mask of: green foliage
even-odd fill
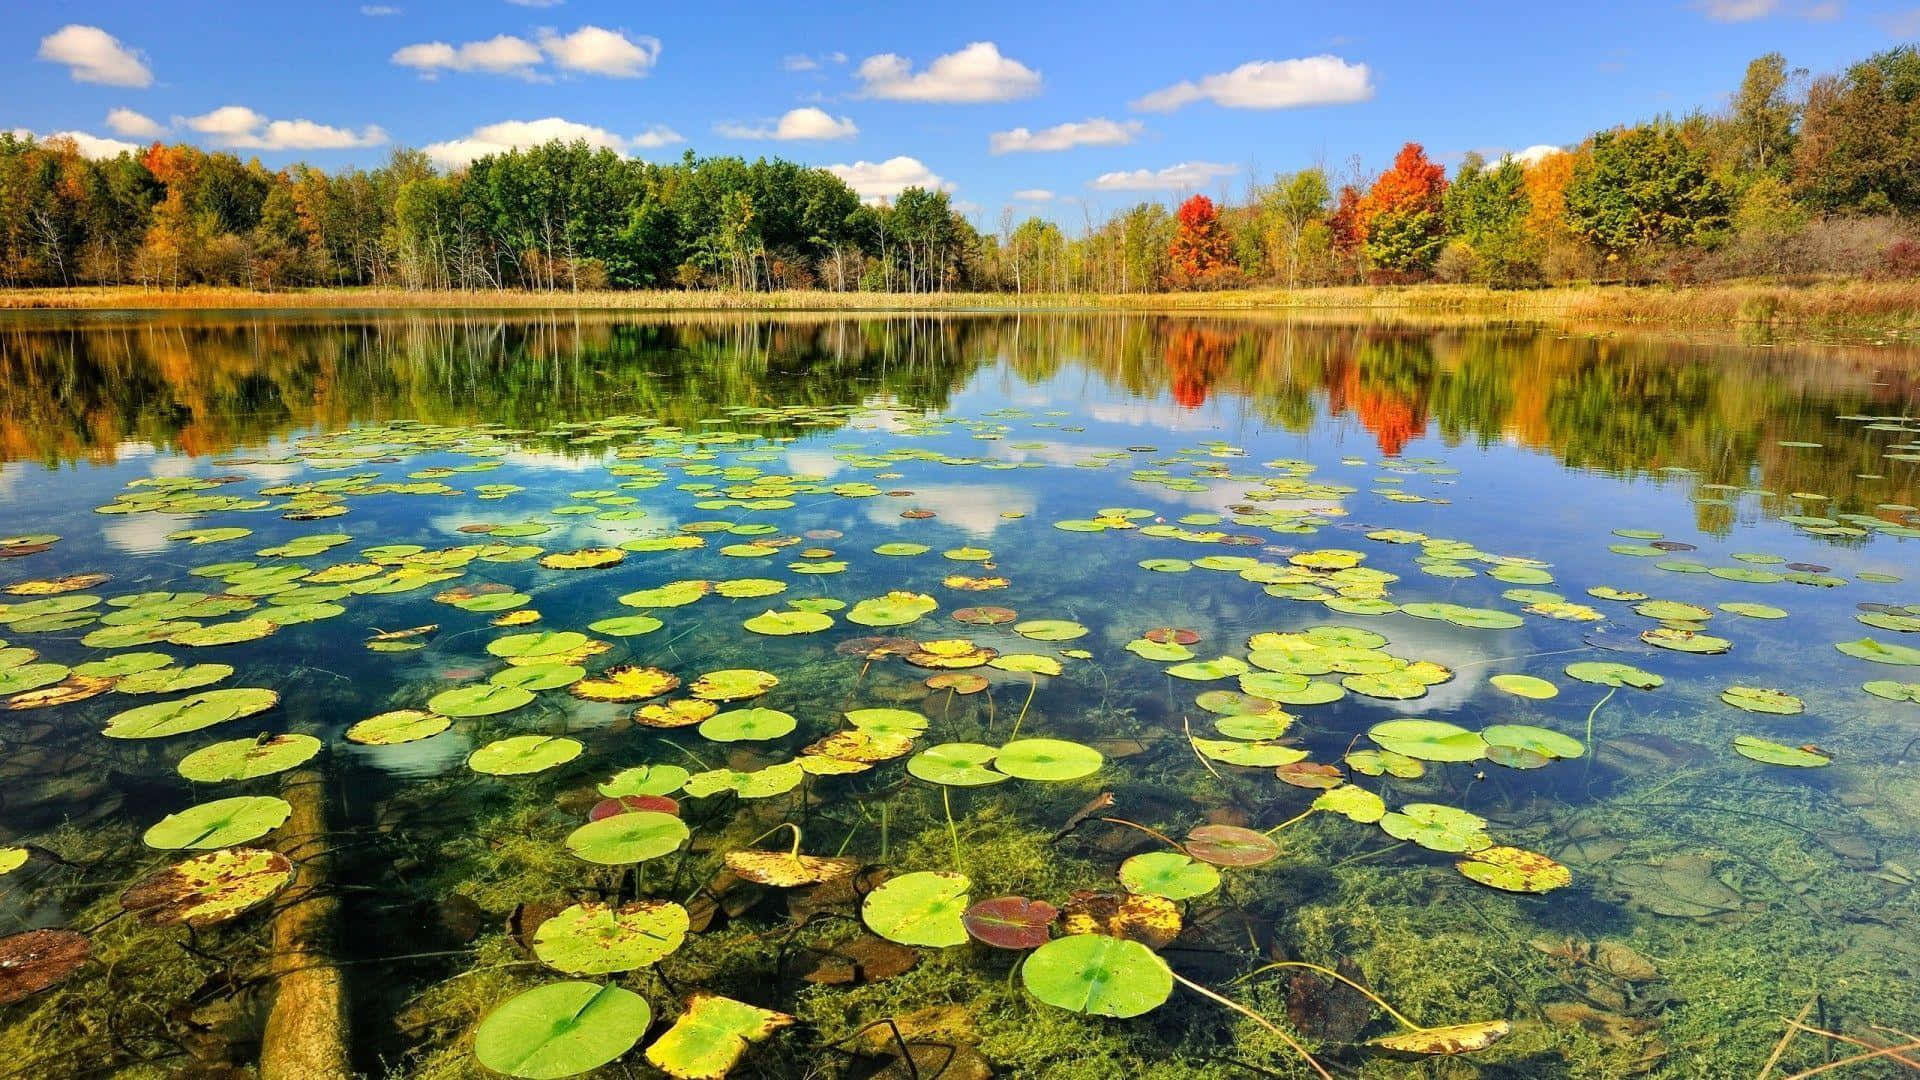
[[[1568,223],[1573,229],[1609,255],[1641,254],[1657,247],[1709,243],[1726,222],[1728,196],[1721,184],[1709,174],[1704,152],[1688,147],[1673,124],[1659,123],[1600,133],[1594,137],[1591,154],[1576,165],[1566,196]]]

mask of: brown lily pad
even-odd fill
[[[1427,1028],[1417,1028],[1370,1040],[1366,1045],[1403,1054],[1418,1056],[1448,1056],[1476,1052],[1488,1048],[1511,1033],[1511,1024],[1503,1019]]]
[[[860,868],[858,859],[807,855],[784,852],[749,850],[728,852],[724,857],[727,868],[738,877],[751,882],[784,888],[815,885],[848,877]]]
[[[959,608],[951,614],[956,621],[969,625],[988,626],[1010,623],[1019,618],[1016,611],[1006,607],[986,605]]]
[[[964,672],[949,672],[932,676],[925,680],[925,685],[934,690],[949,690],[960,695],[969,695],[986,689],[990,684],[988,679],[981,675]]]
[[[627,795],[619,797],[600,800],[590,809],[587,816],[589,821],[598,821],[617,814],[641,811],[650,811],[678,815],[680,803],[670,797],[659,795]]]
[[[38,929],[0,938],[0,1005],[10,1004],[63,982],[74,974],[90,957],[90,945],[87,936],[74,931],[59,929]]]
[[[279,852],[249,848],[230,848],[206,853],[165,868],[128,888],[121,896],[121,907],[153,925],[165,926],[183,922],[196,929],[228,921],[269,900],[292,880],[293,864]]]
[[[915,949],[894,943],[869,934],[864,934],[849,941],[815,952],[813,967],[801,976],[805,981],[819,985],[855,985],[881,981],[905,973],[917,963],[919,955]]]
[[[1068,934],[1096,933],[1133,940],[1155,949],[1163,947],[1178,937],[1181,927],[1179,908],[1174,901],[1154,895],[1084,890],[1079,890],[1071,895],[1062,911],[1062,928]]]
[[[1190,831],[1185,846],[1186,853],[1196,860],[1218,866],[1253,866],[1268,862],[1279,856],[1278,844],[1264,833],[1242,827],[1220,824],[1210,824],[1197,827]]]
[[[1150,641],[1161,644],[1169,644],[1190,645],[1198,642],[1200,638],[1198,632],[1188,629],[1172,627],[1158,627],[1144,632],[1141,636]]]
[[[1290,785],[1303,788],[1324,790],[1340,786],[1345,782],[1345,774],[1338,768],[1331,765],[1306,761],[1301,761],[1275,767],[1276,778]]]
[[[962,921],[969,934],[978,940],[998,948],[1020,950],[1037,948],[1049,941],[1049,928],[1060,912],[1052,904],[1018,896],[1007,896],[980,901],[970,906],[962,915]]]

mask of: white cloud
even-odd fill
[[[801,54],[790,54],[782,58],[782,69],[791,72],[803,72],[817,70],[828,64],[838,65],[845,64],[848,58],[844,52],[834,51],[817,55]]]
[[[869,97],[920,102],[969,103],[1009,101],[1038,94],[1042,80],[1039,73],[1010,58],[1003,56],[993,42],[975,42],[956,52],[935,58],[924,71],[914,73],[910,60],[891,52],[867,57],[856,70],[856,75],[864,84],[864,94]]]
[[[153,78],[140,53],[127,47],[110,34],[98,27],[70,24],[41,40],[38,53],[39,59],[67,65],[73,81],[143,88],[151,85]]]
[[[851,165],[841,164],[827,165],[826,169],[843,180],[865,201],[871,203],[894,198],[911,186],[931,190],[951,190],[951,185],[935,174],[917,159],[906,156],[897,156],[882,162],[857,161]]]
[[[1205,76],[1197,82],[1187,80],[1148,94],[1133,103],[1134,108],[1149,111],[1170,111],[1205,99],[1223,107],[1268,109],[1362,102],[1373,97],[1371,74],[1367,64],[1354,64],[1332,55],[1325,55],[1276,61],[1252,61],[1227,72]]]
[[[628,138],[602,128],[554,117],[530,121],[510,120],[483,126],[463,138],[428,144],[423,151],[435,162],[446,167],[463,166],[480,157],[540,145],[557,139],[568,142],[583,141],[592,147],[609,149],[622,154],[637,149],[651,149],[683,141],[680,135],[669,128],[657,125],[638,135]]]
[[[1012,197],[1017,201],[1038,202],[1050,201],[1055,198],[1055,194],[1051,190],[1035,188],[1018,190],[1012,193]]]
[[[1117,122],[1104,118],[1094,118],[1081,122],[1067,122],[1034,132],[1024,127],[989,134],[989,148],[991,153],[1062,151],[1078,146],[1111,146],[1128,144],[1145,129],[1140,121]]]
[[[850,138],[858,134],[858,128],[850,118],[843,116],[836,119],[821,109],[813,107],[804,107],[791,110],[782,116],[773,127],[761,126],[757,127],[735,124],[716,124],[715,131],[725,137],[744,139],[808,140],[826,140]]]
[[[539,37],[541,46],[559,67],[566,70],[619,78],[645,77],[657,61],[661,51],[661,42],[656,38],[644,35],[630,39],[621,32],[594,26],[584,26],[570,34],[562,35],[549,30],[542,31]]]
[[[359,10],[364,16],[379,17],[396,16],[402,14],[402,9],[396,6],[386,5],[362,5]]]
[[[387,134],[378,125],[369,125],[358,131],[326,125],[302,118],[290,120],[271,120],[246,106],[228,105],[182,121],[188,128],[211,137],[218,146],[237,149],[284,150],[345,149],[380,145],[387,141]]]
[[[106,118],[106,125],[117,134],[141,138],[154,138],[165,134],[167,128],[152,119],[136,111],[122,107],[110,110]]]
[[[1092,189],[1107,191],[1175,191],[1195,189],[1206,185],[1216,179],[1234,174],[1238,171],[1236,166],[1200,161],[1189,161],[1157,170],[1139,170],[1103,173],[1088,184]]]
[[[71,140],[82,157],[93,159],[110,159],[123,152],[138,154],[145,149],[143,145],[98,136],[79,131],[61,131],[39,136],[25,128],[16,128],[11,131],[16,138],[34,138],[43,145],[55,140]]]
[[[440,71],[474,72],[530,78],[535,77],[534,66],[542,61],[542,53],[538,47],[522,38],[502,34],[484,41],[465,42],[457,46],[439,41],[404,46],[391,55],[391,63],[417,69],[426,77],[436,76]]]
[[[1523,166],[1532,166],[1547,158],[1565,152],[1561,147],[1547,144],[1535,144],[1509,155],[1512,159]]]
[[[1779,9],[1779,0],[1699,0],[1698,6],[1711,20],[1723,22],[1743,22],[1768,17]]]

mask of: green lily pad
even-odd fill
[[[1016,633],[1033,640],[1054,642],[1078,639],[1088,633],[1088,628],[1081,624],[1066,620],[1028,620],[1013,624],[1012,628]]]
[[[1141,1015],[1163,1004],[1171,994],[1174,979],[1164,960],[1138,941],[1098,934],[1076,934],[1047,942],[1028,956],[1020,968],[1023,985],[1038,1000],[1074,1013],[1122,1018]]]
[[[1862,688],[1869,694],[1890,700],[1920,703],[1920,682],[1903,683],[1892,680],[1876,680],[1865,683]]]
[[[523,687],[503,685],[490,682],[455,687],[435,695],[425,705],[430,712],[454,718],[468,718],[495,715],[523,707],[535,700],[534,692]]]
[[[1837,643],[1834,648],[1847,655],[1860,659],[1882,664],[1908,666],[1920,665],[1920,648],[1878,642],[1870,638],[1863,638],[1853,641]]]
[[[699,733],[710,740],[726,742],[737,741],[761,741],[783,737],[796,729],[797,721],[791,714],[762,706],[722,711],[699,724]]]
[[[531,1080],[550,1080],[586,1072],[618,1059],[632,1049],[651,1023],[651,1011],[643,998],[612,983],[601,985],[585,981],[566,981],[539,986],[516,995],[485,1016],[474,1033],[474,1054],[481,1064],[495,1072]]]
[[[533,952],[543,963],[565,974],[596,975],[628,971],[647,966],[678,949],[690,927],[689,915],[681,905],[668,901],[644,900],[615,907],[591,901],[567,907],[540,924],[534,935]]]
[[[1727,639],[1697,631],[1676,629],[1669,627],[1657,627],[1641,632],[1640,639],[1645,643],[1661,649],[1696,654],[1719,654],[1729,650],[1732,643]],[[1916,657],[1920,657],[1920,652],[1916,652]]]
[[[1311,805],[1314,810],[1335,813],[1361,824],[1376,824],[1386,813],[1385,804],[1378,795],[1371,791],[1351,784],[1344,784],[1322,792]]]
[[[578,827],[566,838],[565,846],[577,856],[587,861],[607,865],[623,865],[641,862],[675,852],[690,837],[686,823],[675,815],[657,811],[640,810],[617,814]]]
[[[1777,689],[1735,685],[1723,690],[1720,696],[1725,703],[1750,712],[1779,715],[1795,715],[1804,711],[1804,704],[1799,698]]]
[[[1537,700],[1550,699],[1558,695],[1559,691],[1557,686],[1549,681],[1537,677],[1519,674],[1500,674],[1492,677],[1489,681],[1495,687],[1516,696]]]
[[[879,597],[862,600],[852,606],[844,615],[848,621],[864,626],[887,627],[909,624],[938,608],[937,601],[932,597],[908,591],[894,591]]]
[[[473,771],[488,775],[525,775],[540,772],[571,761],[583,751],[580,741],[569,738],[540,735],[519,735],[497,740],[479,748],[469,755],[467,764]]]
[[[1571,883],[1572,875],[1568,868],[1543,854],[1513,847],[1496,846],[1473,852],[1455,864],[1457,870],[1470,879],[1488,886],[1510,892],[1536,894],[1563,887]]]
[[[439,734],[450,727],[451,719],[443,715],[412,709],[401,709],[383,713],[358,722],[347,729],[343,736],[350,742],[363,745],[379,746],[396,745],[417,741]]]
[[[1029,738],[1010,742],[1001,747],[993,763],[999,771],[1018,779],[1053,782],[1074,780],[1096,773],[1104,763],[1104,756],[1091,747],[1069,741],[1046,738]]]
[[[1564,671],[1566,675],[1580,681],[1611,687],[1625,686],[1646,690],[1658,688],[1664,684],[1664,677],[1630,665],[1614,662],[1585,661],[1567,665]]]
[[[1190,899],[1212,893],[1220,886],[1220,873],[1212,866],[1179,852],[1150,852],[1130,857],[1123,862],[1118,873],[1119,881],[1132,893],[1161,896],[1173,900]]]
[[[799,610],[781,611],[768,610],[762,614],[746,620],[742,625],[750,632],[771,636],[788,636],[818,632],[833,627],[834,621],[830,615]]]
[[[1485,819],[1464,810],[1438,804],[1417,803],[1405,805],[1400,811],[1384,814],[1379,822],[1381,828],[1396,839],[1412,842],[1430,850],[1455,853],[1479,851],[1493,846],[1491,840],[1484,832]]]
[[[189,754],[178,763],[177,772],[188,780],[207,783],[246,780],[277,773],[304,763],[316,755],[322,747],[320,739],[304,734],[282,734],[278,735],[237,739],[214,744]]]
[[[668,795],[682,788],[690,775],[686,769],[677,765],[663,764],[648,766],[637,766],[623,770],[597,786],[598,793],[607,798],[619,798],[627,796]]]
[[[999,752],[998,748],[978,743],[948,743],[934,746],[913,755],[907,762],[907,771],[916,778],[935,784],[967,787],[991,785],[1009,779],[1009,775],[992,769],[992,762]]]
[[[1481,735],[1447,722],[1424,719],[1402,719],[1382,722],[1368,730],[1368,737],[1385,750],[1416,760],[1438,762],[1461,762],[1477,760],[1485,755],[1487,743]]]
[[[1815,750],[1789,746],[1753,735],[1740,735],[1732,741],[1736,752],[1745,757],[1763,763],[1782,766],[1810,768],[1829,765],[1832,759],[1829,755]]]
[[[168,816],[148,829],[142,839],[150,847],[169,850],[227,848],[259,838],[283,824],[291,814],[291,805],[283,799],[267,796],[240,796],[203,803]]]
[[[861,918],[874,933],[899,944],[936,947],[950,947],[964,944],[969,939],[961,918],[969,904],[970,880],[963,874],[944,871],[918,871],[890,878],[868,894],[861,906]]]
[[[101,733],[109,738],[130,739],[156,738],[188,733],[228,721],[261,713],[277,704],[280,695],[270,690],[251,687],[208,691],[169,701],[152,703],[121,712],[110,718]]]
[[[1275,743],[1204,739],[1195,737],[1190,740],[1197,751],[1209,759],[1229,764],[1247,767],[1271,768],[1304,760],[1307,756],[1307,750]]]
[[[578,665],[554,663],[538,663],[519,666],[510,666],[491,675],[488,680],[491,685],[531,691],[543,691],[566,687],[585,677],[585,669]]]
[[[1550,759],[1569,759],[1581,757],[1585,752],[1585,746],[1578,740],[1550,729],[1530,725],[1500,724],[1484,728],[1480,734],[1489,747],[1499,747],[1525,751]]]
[[[570,653],[584,646],[589,640],[584,634],[570,631],[543,631],[504,636],[489,643],[486,648],[490,654],[503,659],[557,657]]]
[[[642,615],[617,616],[599,620],[589,624],[589,629],[596,633],[614,637],[629,637],[642,635],[661,629],[662,621],[652,616]]]

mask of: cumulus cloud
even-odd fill
[[[535,67],[544,59],[540,49],[532,43],[511,35],[502,34],[483,41],[474,41],[455,45],[440,41],[421,43],[405,46],[393,53],[391,63],[417,69],[426,77],[435,77],[442,71],[471,72],[513,76],[530,79],[535,77]]]
[[[1723,22],[1743,22],[1764,18],[1775,13],[1780,7],[1779,0],[1701,0],[1697,5],[1711,20]]]
[[[593,26],[584,26],[570,34],[562,35],[550,30],[540,32],[540,44],[557,66],[564,70],[621,78],[645,77],[657,61],[661,51],[661,42],[656,38],[641,34],[631,39],[621,32]]]
[[[1142,169],[1104,173],[1089,183],[1091,189],[1107,191],[1179,191],[1201,187],[1218,178],[1233,175],[1238,171],[1236,166],[1200,161],[1190,161],[1156,170]]]
[[[729,138],[791,140],[828,140],[850,138],[858,134],[858,128],[850,118],[843,116],[836,119],[821,109],[814,107],[803,107],[790,110],[771,126],[756,126],[722,123],[715,126],[716,132]]]
[[[907,101],[949,103],[1004,102],[1031,96],[1040,91],[1042,80],[1039,72],[1001,54],[993,42],[974,42],[956,52],[937,57],[922,71],[916,73],[910,60],[894,53],[877,54],[862,61],[855,73],[864,85],[863,92],[868,97]]]
[[[636,136],[625,137],[603,128],[570,121],[556,116],[531,121],[511,120],[482,126],[466,137],[430,144],[423,150],[433,161],[445,167],[463,166],[481,157],[539,145],[558,139],[569,142],[582,141],[595,148],[604,148],[623,154],[636,149],[651,149],[683,141],[680,135],[669,128],[657,125]]]
[[[894,198],[907,188],[916,187],[931,190],[951,190],[951,186],[916,158],[905,156],[897,156],[881,162],[856,161],[852,164],[827,165],[826,169],[846,182],[865,202],[874,203]]]
[[[1056,195],[1049,189],[1032,188],[1013,191],[1012,196],[1015,200],[1029,202],[1042,202],[1051,201]]]
[[[1276,61],[1252,61],[1227,72],[1208,75],[1197,81],[1184,81],[1148,94],[1134,102],[1134,108],[1147,111],[1170,111],[1205,99],[1223,107],[1268,109],[1362,102],[1371,98],[1374,90],[1368,65],[1348,62],[1336,56],[1325,55]]]
[[[139,138],[154,138],[165,134],[167,128],[154,120],[134,110],[121,107],[110,110],[106,118],[106,125],[117,134]]]
[[[151,85],[153,77],[140,53],[127,47],[112,35],[97,27],[70,23],[40,41],[38,55],[40,59],[66,65],[73,80],[77,82],[144,88]]]
[[[1521,165],[1530,167],[1549,157],[1565,152],[1561,147],[1547,144],[1535,144],[1527,147],[1508,156]]]
[[[177,119],[193,130],[209,137],[219,146],[236,149],[277,150],[347,149],[380,145],[388,140],[386,133],[378,125],[369,125],[357,131],[323,124],[306,119],[272,120],[247,107],[229,104],[199,116]]]
[[[144,149],[143,145],[98,136],[79,131],[62,131],[41,135],[24,128],[15,128],[11,133],[17,138],[32,138],[43,144],[59,140],[71,140],[82,157],[93,159],[110,159],[123,152],[138,153]]]
[[[489,39],[456,44],[436,41],[407,45],[392,54],[390,62],[418,70],[427,79],[446,71],[503,75],[539,82],[546,77],[539,68],[546,60],[562,71],[623,78],[644,77],[658,60],[662,45],[658,39],[642,35],[630,38],[622,32],[595,26],[584,26],[566,35],[551,29],[540,30],[537,43],[506,33]]]
[[[1111,146],[1128,144],[1145,129],[1140,121],[1117,122],[1104,118],[1094,118],[1081,122],[1067,122],[1034,132],[1024,127],[989,134],[989,148],[991,153],[1062,151],[1078,146]]]

